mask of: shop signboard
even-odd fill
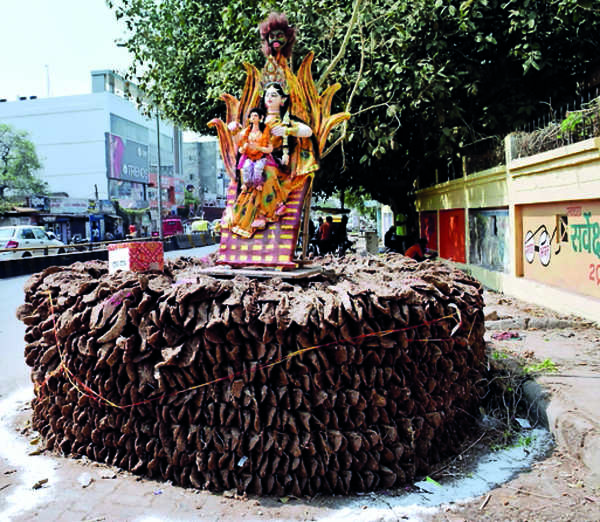
[[[89,200],[85,198],[50,198],[50,213],[55,214],[82,214],[87,215],[89,207]]]
[[[42,211],[49,211],[49,198],[46,196],[30,196],[27,198],[28,202],[28,207],[36,209]]]

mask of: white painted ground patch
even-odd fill
[[[0,520],[9,520],[14,516],[22,512],[33,508],[50,499],[57,485],[56,481],[55,464],[52,458],[39,455],[33,456],[28,455],[37,448],[31,445],[25,438],[18,436],[14,431],[13,423],[18,413],[33,397],[32,387],[25,387],[16,391],[0,402],[0,455],[6,459],[10,465],[19,470],[13,477],[20,482],[6,490],[6,507],[0,514]],[[32,489],[35,484],[44,479],[48,480],[37,489]]]

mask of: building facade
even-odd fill
[[[229,179],[226,173],[216,137],[208,136],[202,136],[195,140],[183,143],[183,170],[186,187],[191,193],[194,199],[198,202],[195,211],[198,216],[202,211],[207,219],[215,219],[220,216],[225,206],[227,189]]]
[[[182,140],[181,131],[168,122],[147,118],[126,96],[134,87],[112,71],[93,71],[92,76],[92,93],[74,96],[28,99],[0,103],[0,121],[28,132],[43,166],[39,174],[42,179],[48,183],[51,193],[65,193],[61,204],[54,199],[56,208],[81,207],[81,200],[90,202],[85,214],[98,217],[89,219],[86,234],[91,238],[91,228],[97,219],[104,233],[112,225],[105,218],[104,209],[112,216],[119,210],[114,208],[115,202],[147,233],[158,230],[158,145],[160,141],[160,168],[164,213],[176,211],[178,206],[183,204],[184,189],[181,165]],[[62,239],[68,241],[75,232],[66,227],[60,231]],[[66,219],[71,213],[63,212],[60,219]],[[50,207],[44,212],[52,214]]]

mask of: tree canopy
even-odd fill
[[[26,132],[16,130],[5,124],[0,124],[0,206],[5,207],[10,203],[9,199],[13,199],[34,194],[44,194],[47,190],[47,184],[36,177],[35,173],[41,166],[33,143],[29,140]]]
[[[224,115],[224,105],[217,97],[225,91],[238,96],[246,76],[242,64],[246,61],[261,67],[265,60],[261,54],[257,25],[272,11],[284,12],[299,32],[292,62],[293,69],[310,49],[316,52],[312,75],[318,80],[341,50],[341,56],[326,81],[342,83],[333,108],[353,113],[341,142],[324,160],[314,188],[329,194],[341,189],[366,192],[382,202],[401,208],[415,179],[427,177],[471,144],[492,136],[500,138],[538,113],[550,102],[555,103],[580,89],[591,67],[598,63],[600,9],[597,2],[586,0],[410,0],[356,0],[347,3],[334,0],[213,0],[206,2],[195,0],[106,0],[129,31],[124,43],[134,58],[133,80],[154,100],[158,100],[162,114],[188,129],[206,134],[206,124],[212,117]]]

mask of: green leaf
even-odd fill
[[[434,486],[442,487],[442,485],[438,482],[431,478],[432,477],[427,476],[425,480],[427,482],[436,485]]]

